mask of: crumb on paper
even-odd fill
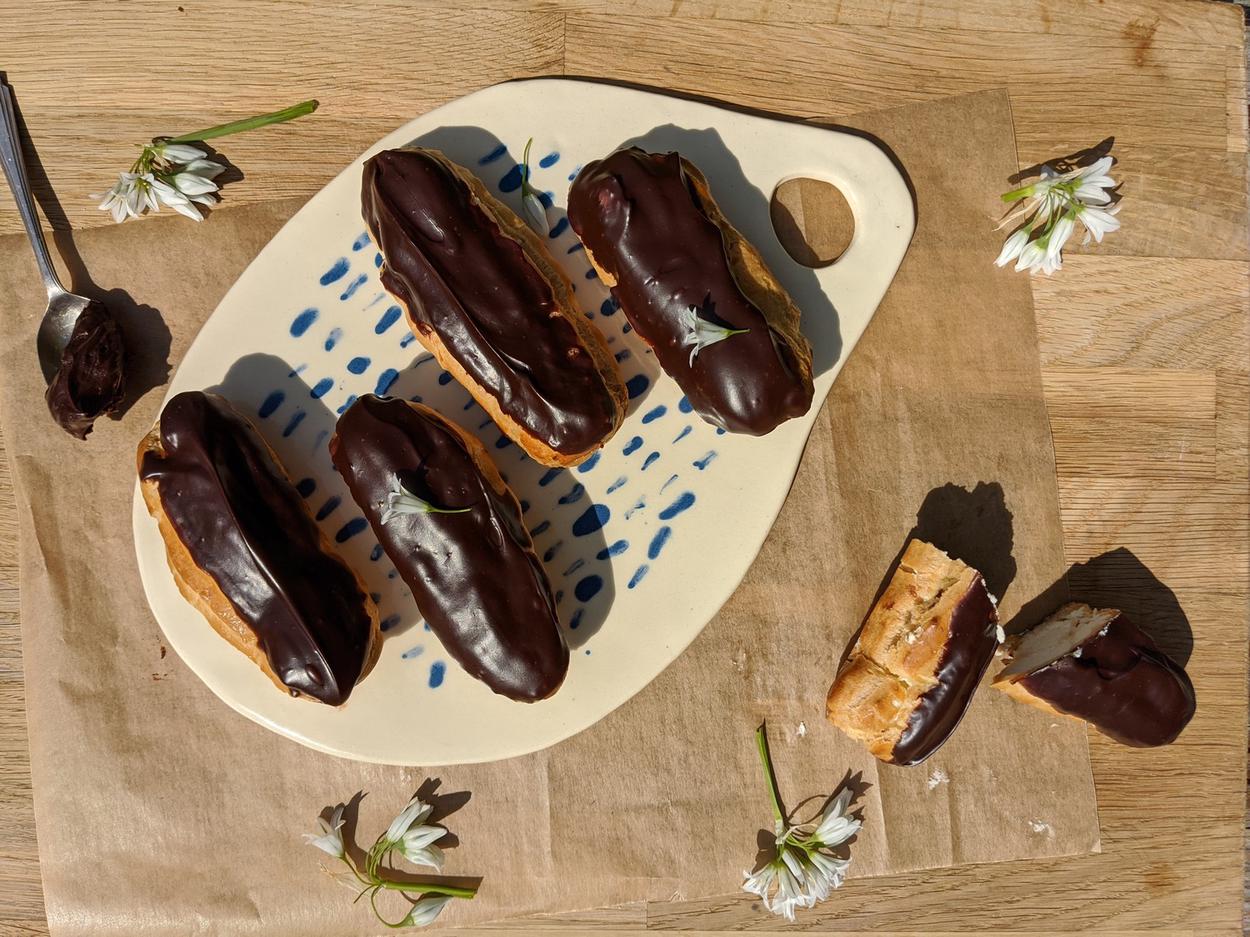
[[[796,730],[796,736],[800,738],[805,737],[807,733],[807,728],[804,721],[800,721]]]
[[[1078,647],[1074,648],[1071,655],[1075,658],[1080,658],[1082,655],[1082,648],[1078,646]]]
[[[745,670],[747,656],[745,651],[741,649],[737,650],[731,659],[731,662],[736,670],[740,673]]]
[[[927,783],[929,790],[933,790],[940,785],[949,783],[950,779],[948,774],[941,767],[935,767],[928,778]]]
[[[1055,834],[1053,828],[1049,823],[1034,819],[1028,821],[1029,828],[1035,833],[1040,834],[1044,834],[1050,838],[1053,838]]]

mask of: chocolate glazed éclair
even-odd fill
[[[653,154],[632,146],[584,166],[569,191],[568,218],[634,329],[652,348],[663,369],[676,380],[695,410],[708,422],[734,432],[763,436],[782,422],[808,412],[813,398],[809,346],[797,333],[797,310],[755,253],[733,229],[725,230],[714,219],[720,212],[704,202],[705,183],[677,153]],[[749,330],[702,348],[691,363],[690,346],[683,343],[690,306],[705,320],[724,327]],[[795,336],[786,340],[757,304],[763,296],[794,319]],[[754,268],[755,289],[749,295],[737,277],[746,275],[748,261]]]
[[[161,452],[145,451],[138,468],[141,481],[155,481],[163,512],[195,564],[213,579],[245,624],[252,630],[276,677],[294,694],[304,694],[333,706],[345,702],[360,677],[370,652],[372,623],[358,579],[341,560],[323,550],[321,533],[300,496],[253,427],[218,396],[196,391],[177,394],[165,407],[158,422]]]
[[[923,761],[941,746],[957,726],[992,659],[998,645],[997,636],[998,615],[981,576],[977,575],[976,579],[951,614],[948,639],[941,656],[936,676],[937,684],[921,696],[893,750],[890,762],[905,766]]]
[[[467,672],[509,699],[529,702],[548,697],[558,689],[568,669],[569,656],[548,579],[535,553],[518,502],[479,443],[431,409],[399,399],[366,395],[357,400],[339,419],[330,446],[333,461],[404,582],[409,586],[422,616],[447,650]],[[447,513],[387,514],[388,498],[400,489]]]
[[[623,410],[573,324],[563,315],[551,283],[526,254],[516,239],[503,231],[441,155],[412,147],[381,152],[365,163],[361,198],[365,221],[384,259],[381,276],[384,287],[406,306],[414,330],[437,337],[469,377],[493,396],[503,413],[556,452],[571,457],[594,450],[614,432]]]
[[[1129,746],[1148,747],[1163,745],[1174,741],[1192,718],[1196,707],[1194,689],[1186,672],[1158,648],[1154,641],[1121,613],[1099,633],[1079,646],[1079,655],[1070,653],[1046,666],[1016,679],[1017,683],[1061,713],[1085,719],[1109,737]]]

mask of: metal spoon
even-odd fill
[[[0,164],[16,201],[24,227],[33,247],[37,264],[47,292],[48,304],[39,328],[36,341],[38,356],[45,380],[50,381],[59,368],[62,352],[68,343],[79,315],[90,301],[66,290],[58,278],[45,242],[30,190],[21,150],[11,88],[0,80]]]

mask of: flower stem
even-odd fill
[[[768,745],[765,722],[758,727],[755,734],[757,750],[769,789],[770,798],[775,818],[778,822],[785,823],[785,817],[779,794]]]
[[[375,889],[370,895],[370,904],[377,920],[389,929],[399,929],[405,926],[403,922],[407,920],[407,916],[399,922],[395,923],[390,922],[383,918],[376,905],[376,896],[377,892]]]
[[[172,137],[162,138],[164,142],[175,143],[197,142],[250,130],[269,125],[287,121],[312,113],[319,107],[319,101],[311,99],[281,110],[241,120],[230,122],[201,130]]]
[[[1027,197],[1033,193],[1033,184],[1028,185],[1005,193],[1000,196],[1001,200],[1008,203],[1020,200]]]
[[[374,883],[384,889],[426,894],[448,895],[457,898],[470,899],[475,898],[477,887],[465,887],[423,882],[402,882],[387,880],[378,878]]]

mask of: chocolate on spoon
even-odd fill
[[[18,207],[23,225],[34,249],[37,265],[48,294],[48,304],[35,339],[40,362],[49,384],[45,397],[53,417],[67,432],[81,439],[86,437],[98,417],[116,410],[124,396],[124,342],[117,321],[102,303],[66,291],[58,278],[42,234],[23,163],[11,88],[0,80],[0,161]]]

